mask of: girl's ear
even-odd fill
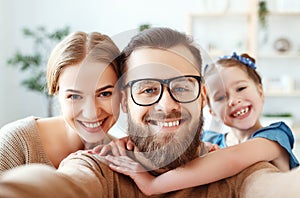
[[[127,96],[126,91],[122,90],[124,91],[121,91],[121,106],[122,110],[124,113],[128,113],[127,105],[128,106],[127,100]]]
[[[264,94],[262,84],[259,84],[258,87],[258,91],[260,96],[264,98]]]

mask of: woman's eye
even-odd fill
[[[71,95],[70,95],[66,98],[73,100],[78,100],[83,98],[79,95],[73,94]]]
[[[108,91],[106,92],[101,92],[99,95],[99,97],[110,97],[112,94],[112,92]]]

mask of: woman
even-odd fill
[[[116,83],[118,79],[117,64],[115,59],[119,54],[119,50],[112,40],[108,36],[95,32],[89,34],[82,32],[74,32],[61,41],[53,50],[48,61],[47,70],[47,82],[49,94],[57,96],[61,109],[61,116],[45,118],[28,117],[8,124],[0,129],[0,173],[4,171],[23,164],[36,163],[42,163],[57,167],[62,160],[71,153],[81,149],[88,149],[95,145],[102,143],[107,143],[105,135],[115,122],[118,116],[119,110],[119,104],[117,95],[114,91]]]

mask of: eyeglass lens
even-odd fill
[[[155,103],[160,99],[163,91],[163,86],[162,81],[153,79],[155,80],[143,79],[145,80],[140,80],[133,83],[131,89],[131,93],[134,101],[141,105],[147,105]],[[175,78],[168,81],[168,85],[169,91],[173,99],[179,102],[190,102],[194,100],[198,97],[199,93],[199,89],[200,85],[197,79],[193,77],[188,77],[182,76],[184,77]]]

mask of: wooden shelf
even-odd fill
[[[239,16],[249,16],[249,13],[243,12],[227,12],[223,13],[221,12],[217,12],[215,13],[191,13],[187,16],[190,18],[205,17],[227,17],[236,16],[234,17]]]
[[[288,11],[290,12],[286,11],[282,12],[284,11],[272,11],[267,15],[272,16],[278,16],[282,17],[287,16],[295,17],[299,16],[300,18],[300,12],[292,11]]]
[[[300,51],[290,51],[286,52],[281,52],[283,53],[277,52],[258,52],[258,58],[300,58]]]
[[[265,91],[265,96],[268,97],[300,97],[300,91],[296,90],[294,91],[288,91],[290,92],[284,91]]]

